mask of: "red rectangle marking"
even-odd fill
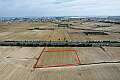
[[[43,51],[46,52],[76,52],[76,50],[46,50],[48,51]]]
[[[45,49],[44,47],[40,55],[37,60],[36,65],[35,63],[34,68],[43,68],[56,67],[69,66],[76,66],[80,64],[80,60],[78,54],[77,55],[77,50],[49,50],[45,51]],[[75,52],[74,58],[76,59],[76,63],[71,64],[67,63],[69,64],[65,64],[51,65],[37,65],[39,60],[41,59],[41,55],[43,55],[43,52],[71,52]],[[66,60],[68,57],[69,56],[65,56]]]

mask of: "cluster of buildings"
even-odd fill
[[[0,22],[8,22],[6,23],[19,22],[17,23],[22,22],[47,22],[62,21],[71,21],[78,20],[90,22],[91,21],[107,22],[120,22],[120,17],[119,16],[115,16],[103,17],[91,17],[85,16],[85,17],[71,16],[64,16],[60,17],[0,17]]]

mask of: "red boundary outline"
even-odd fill
[[[76,50],[46,50],[48,51],[43,51],[46,52],[76,52]]]
[[[78,55],[76,50],[74,50],[75,54],[75,59],[77,59],[75,64],[62,64],[49,66],[42,65],[41,67],[37,66],[37,64],[45,49],[45,47],[44,47],[40,55],[37,59],[37,61],[33,67],[34,68],[44,68],[57,67],[70,66],[76,66],[80,64],[80,59]],[[46,51],[45,50],[45,52],[46,52]]]
[[[36,66],[39,60],[43,53],[45,49],[45,47],[44,47],[40,55],[37,59],[37,61],[33,67],[34,68],[36,68]]]
[[[77,64],[78,64],[82,63],[80,61],[79,54],[78,56],[77,51],[75,51],[76,56],[77,60]]]

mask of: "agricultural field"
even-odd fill
[[[48,46],[42,47],[31,47],[11,46],[0,46],[0,80],[119,80],[120,78],[120,47],[104,47],[106,46],[98,47],[46,47]],[[86,22],[82,23],[79,21],[72,21],[68,23],[70,23],[74,26],[71,26],[77,29],[54,27],[53,27],[54,23],[47,22],[45,23],[12,23],[8,24],[8,23],[5,24],[1,23],[0,26],[0,41],[5,40],[32,40],[53,41],[76,41],[97,40],[120,40],[120,36],[119,32],[120,28],[119,29],[120,25],[113,24],[109,24],[90,22]],[[109,34],[107,35],[97,34],[93,34],[95,30],[105,31]],[[109,27],[101,27],[95,26],[99,24],[102,25],[112,25]],[[39,30],[30,30],[34,28],[46,28],[45,30],[37,29]],[[85,32],[92,32],[92,34],[90,34],[86,35]],[[48,28],[55,28],[53,30],[49,30]]]
[[[77,54],[77,51],[73,49],[65,48],[46,48],[48,49],[45,48],[41,54],[35,66],[35,68],[39,68],[50,67],[58,67],[65,66],[69,66],[74,65],[72,66],[79,65],[80,64],[80,60]]]

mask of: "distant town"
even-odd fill
[[[0,17],[0,23],[5,22],[5,23],[9,23],[18,22],[16,23],[25,22],[47,22],[62,21],[69,21],[67,22],[74,20],[80,20],[84,22],[85,21],[86,22],[87,21],[88,22],[93,21],[98,22],[113,23],[120,24],[120,16],[105,16],[101,17],[103,16],[91,17],[85,16],[81,17],[77,16],[63,16],[59,17]]]

